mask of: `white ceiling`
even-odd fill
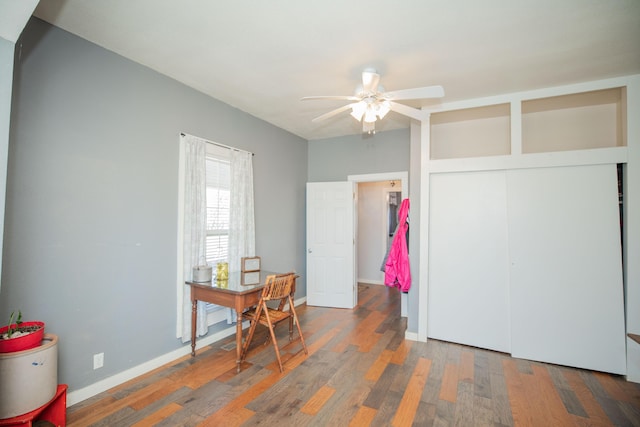
[[[395,2],[387,0],[274,0],[267,1],[215,0],[44,0],[36,9],[35,16],[168,76],[239,109],[308,140],[361,133],[361,125],[346,112],[320,124],[312,123],[311,119],[344,104],[340,101],[299,101],[305,95],[352,95],[364,68],[373,67],[382,75],[381,83],[387,91],[440,84],[444,86],[446,95],[440,103],[640,73],[640,0],[406,0]],[[379,132],[409,126],[409,120],[391,111],[376,127]]]

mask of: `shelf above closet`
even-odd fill
[[[614,88],[610,89],[522,101],[522,153],[536,153],[617,147],[626,146],[626,137],[624,133],[626,116],[625,111],[625,88]]]
[[[431,139],[430,160],[508,155],[511,153],[510,130],[510,104],[501,104],[441,112],[431,114],[430,125]]]

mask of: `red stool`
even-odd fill
[[[0,426],[5,427],[20,427],[24,426],[31,427],[37,422],[47,422],[56,427],[62,427],[66,426],[66,393],[68,386],[65,384],[59,384],[52,400],[39,408],[25,414],[5,419],[0,419]],[[45,423],[43,425],[49,425]]]

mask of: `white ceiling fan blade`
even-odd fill
[[[389,100],[390,108],[391,110],[398,113],[420,121],[426,118],[426,114],[424,114],[421,110],[410,107],[403,104],[397,103]]]
[[[361,99],[360,98],[352,95],[348,96],[344,95],[330,95],[326,96],[309,96],[301,98],[301,100],[318,100],[323,99],[342,100],[347,100],[358,101]]]
[[[444,90],[442,86],[436,85],[437,86],[432,86],[417,88],[393,91],[386,92],[382,94],[383,97],[390,100],[411,100],[415,99],[438,98],[444,97]]]
[[[365,70],[362,74],[362,78],[363,92],[367,93],[368,92],[376,92],[377,90],[380,78],[380,75],[373,70]]]
[[[358,103],[352,103],[333,110],[329,112],[317,117],[313,119],[312,118],[312,122],[318,122],[327,119],[336,115],[351,108],[354,105]]]

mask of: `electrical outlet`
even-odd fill
[[[104,353],[98,353],[100,354],[95,354],[93,357],[93,370],[103,367],[104,363]]]

